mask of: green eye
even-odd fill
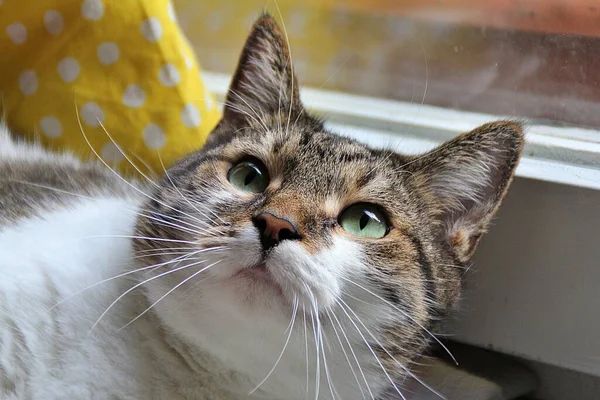
[[[255,193],[259,193],[264,191],[268,185],[269,181],[268,175],[264,167],[257,165],[258,163],[247,161],[246,162],[242,162],[234,166],[230,171],[228,175],[228,179],[233,186],[243,191]]]
[[[352,234],[360,237],[371,238],[382,238],[389,232],[389,225],[383,212],[377,205],[365,203],[359,203],[351,206],[341,213],[339,218],[339,222],[343,229]]]

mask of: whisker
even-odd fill
[[[108,282],[112,280],[146,270],[163,266],[174,263],[180,262],[187,259],[186,255],[187,256],[191,257],[201,252],[211,250],[214,248],[210,248],[194,253],[187,253],[182,256],[176,258],[168,261],[147,266],[128,271],[106,279],[102,280],[77,291],[62,299],[57,303],[50,308],[49,311],[53,310],[56,307],[75,296],[101,284]]]
[[[27,181],[12,179],[8,179],[7,181],[39,188],[51,191],[89,200],[96,200],[96,198],[86,195],[81,194],[36,183]],[[177,228],[185,232],[198,234],[199,235],[203,235],[207,232],[206,230],[200,231],[193,229],[180,226],[180,225],[165,221],[139,211],[144,209],[133,209],[122,207],[125,210],[146,218],[151,219],[169,226]],[[156,212],[154,213],[157,215],[172,218],[172,217]],[[178,222],[187,223],[184,221],[178,220]],[[194,227],[196,227],[193,224],[187,224]]]
[[[150,257],[157,257],[175,255],[185,254],[189,254],[190,251],[181,250],[179,251],[165,252],[149,253],[136,256],[135,256],[130,259],[140,259]],[[217,252],[223,250],[229,249],[229,247],[221,246],[218,246],[210,248],[211,251]],[[195,250],[198,248],[191,248],[188,250]],[[163,249],[159,249],[157,250],[161,250]]]
[[[197,262],[173,269],[157,275],[151,278],[145,280],[135,285],[127,290],[111,303],[107,308],[100,316],[92,326],[87,334],[90,334],[102,319],[116,303],[129,293],[141,286],[147,283],[156,279],[170,274],[205,262],[205,259]]]
[[[189,252],[185,251],[175,251],[171,252],[160,252],[152,254],[144,254],[131,257],[132,260],[137,260],[145,258],[154,257],[170,256],[175,255],[187,254]]]
[[[391,354],[379,340],[375,337],[361,320],[357,314],[341,299],[340,300],[348,309],[354,316],[358,322],[362,325],[366,332],[370,335],[372,339],[376,341],[379,346],[383,349],[390,358],[400,366],[400,368],[422,385],[433,393],[441,398],[441,399],[446,400],[446,398],[428,385],[415,375],[399,361]]]
[[[337,322],[340,327],[342,334],[347,342],[354,359],[356,362],[360,373],[364,381],[368,391],[372,399],[373,400],[374,400],[374,396],[371,390],[363,370],[361,366],[357,356],[356,355],[349,339],[346,334],[345,330],[344,330],[340,321],[335,313],[336,312],[332,310],[332,314],[334,318]]]
[[[132,257],[133,259],[146,257],[157,256],[161,255],[164,252],[188,252],[194,250],[196,250],[200,247],[170,247],[161,247],[148,249],[144,250],[140,250],[135,252],[136,256]]]
[[[185,250],[194,250],[198,249],[197,245],[196,247],[170,247],[154,248],[136,251],[136,254],[144,254],[163,251]]]
[[[256,115],[256,117],[244,109],[233,104],[227,102],[227,101],[223,102],[215,101],[215,103],[216,103],[223,106],[224,107],[230,108],[247,116],[252,119],[258,124],[259,124],[262,129],[264,129],[264,132],[267,132],[267,128],[263,121],[262,120],[258,120],[255,118],[258,117],[260,119],[260,117],[253,108],[252,110]],[[230,87],[229,91],[230,91],[241,99],[241,96],[233,91]],[[241,100],[245,102],[243,99]],[[246,128],[242,128],[240,129],[244,129]]]
[[[261,118],[257,111],[239,94],[234,90],[230,87],[229,92],[238,97],[238,99],[245,103],[248,108],[256,115],[256,118],[248,114],[253,120],[264,128],[264,132],[268,132],[268,128],[267,126]]]
[[[278,105],[277,114],[278,132],[281,136],[282,129],[281,118],[281,103],[283,91],[282,89],[283,77],[281,77],[280,82],[280,86],[278,92]]]
[[[390,306],[399,312],[405,317],[409,319],[418,326],[422,329],[433,338],[436,342],[442,346],[442,347],[447,353],[451,358],[456,365],[459,365],[456,359],[446,346],[432,333],[426,328],[412,317],[412,316],[389,301],[380,296],[368,289],[357,283],[356,283],[349,279],[342,277],[340,278],[356,286],[377,298]]]
[[[309,363],[308,342],[307,324],[306,319],[306,312],[304,304],[303,305],[303,310],[302,315],[303,313],[304,333],[305,345],[306,367],[306,397],[308,400],[309,388]]]
[[[319,343],[320,337],[319,328],[320,330],[320,325],[317,320],[319,315],[318,314],[318,309],[317,302],[314,295],[306,283],[304,285],[309,295],[312,306],[311,311],[311,322],[314,334],[315,345],[316,355],[316,369],[315,396],[315,400],[318,400],[320,389],[320,379],[321,375],[320,368],[320,348]]]
[[[163,169],[165,175],[173,187],[184,200],[194,209],[201,215],[208,219],[208,217],[202,212],[189,200],[188,196],[184,196],[180,190],[175,184],[172,179],[167,169],[166,169],[159,152],[157,152],[158,157],[160,164]],[[209,210],[210,212],[224,224],[228,224],[221,219],[218,215],[211,210]],[[206,208],[208,211],[208,206]]]
[[[78,108],[75,107],[76,114],[79,127],[83,137],[90,149],[103,165],[107,168],[118,178],[134,190],[146,197],[172,210],[181,212],[173,207],[164,203],[141,190],[129,182],[124,178],[114,169],[107,164],[104,160],[98,153],[91,144],[83,128],[80,117]],[[201,223],[205,222],[193,216],[182,212],[183,214]]]
[[[348,319],[355,328],[369,350],[372,354],[382,370],[396,391],[400,396],[404,400],[406,400],[405,396],[402,393],[397,387],[375,352],[364,336],[359,328],[348,313],[346,311],[344,308],[345,301],[344,303],[342,299],[337,299],[336,302],[347,317]]]
[[[142,158],[137,154],[135,152],[131,151],[132,156],[136,158],[148,171],[152,176],[151,177],[152,181],[156,181],[161,178],[160,177],[148,163]]]
[[[184,224],[193,229],[198,230],[204,234],[212,236],[214,232],[210,230],[219,226],[215,225],[213,220],[205,216],[209,221],[213,223],[213,225],[205,221],[200,221],[204,226],[199,226],[193,223],[191,223],[183,219],[168,215],[160,212],[156,210],[151,210],[143,208],[141,210],[148,211],[157,216],[173,221],[178,224]],[[145,214],[141,214],[142,216],[147,217]]]
[[[140,318],[162,300],[174,291],[181,286],[201,273],[218,264],[218,263],[223,260],[219,260],[207,266],[202,268],[198,271],[194,273],[189,277],[183,280],[178,284],[171,289],[152,304],[141,313],[125,325],[116,332],[119,332],[127,327],[133,323]]]
[[[320,388],[320,351],[318,335],[318,328],[315,323],[315,315],[313,310],[311,308],[311,322],[314,334],[313,337],[315,341],[316,356],[316,360],[315,393],[315,400],[318,400]]]
[[[293,61],[290,43],[285,23],[282,16],[281,11],[276,0],[275,5],[279,14],[284,32],[285,37],[287,46],[291,75],[291,85],[290,102],[287,121],[286,132],[288,132],[293,108],[294,94],[294,83],[295,79],[294,74]]]
[[[326,339],[326,335],[321,325],[319,330],[320,334],[320,342],[323,358],[323,363],[326,377],[332,398],[334,400],[337,398],[337,391],[334,386],[331,378],[327,361],[326,354],[326,350],[324,344],[324,339]],[[319,325],[320,323],[318,320],[317,322]]]
[[[152,180],[138,168],[138,167],[127,155],[113,138],[102,123],[100,119],[96,118],[98,123],[102,129],[114,145],[124,157],[134,168],[137,172],[141,175],[149,182],[156,187],[160,189],[160,187],[157,183]]]
[[[354,55],[353,53],[349,54],[344,60],[328,78],[321,84],[319,88],[321,89],[337,74]]]
[[[428,89],[429,79],[429,74],[427,54],[423,45],[420,41],[419,44],[423,54],[425,66],[425,85],[421,102],[420,103],[419,107],[412,123],[407,133],[410,133],[411,128],[414,126],[419,116],[424,104],[424,100],[425,100]]]
[[[264,384],[274,371],[282,358],[284,354],[290,340],[291,336],[293,332],[293,328],[298,308],[298,300],[297,296],[294,296],[294,304],[292,316],[290,322],[286,331],[289,330],[284,346],[275,363],[267,375],[253,390],[248,393],[248,396],[250,396]]]
[[[126,235],[94,235],[92,236],[87,236],[78,238],[80,239],[103,238],[119,238],[130,239],[147,240],[153,242],[159,242],[180,243],[189,244],[193,245],[197,243],[185,240],[173,239],[153,237],[144,236]]]
[[[179,230],[183,232],[194,234],[201,236],[214,236],[212,235],[208,235],[209,231],[205,230],[199,230],[186,227],[182,226],[178,224],[163,220],[163,219],[148,215],[139,213],[138,214],[148,219],[156,222],[161,225]]]
[[[335,324],[330,311],[326,309],[326,311],[330,321],[332,322],[332,326],[335,335],[340,345],[342,351],[347,361],[353,375],[355,379],[362,396],[365,400],[365,394],[360,383],[357,375],[352,364],[341,339],[335,326]],[[340,329],[344,329],[341,326],[340,324]],[[347,345],[350,345],[349,341]],[[358,363],[358,360],[355,361]]]

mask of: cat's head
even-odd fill
[[[524,140],[519,123],[503,121],[484,125],[418,157],[372,148],[326,131],[320,120],[309,115],[301,103],[284,36],[271,18],[263,15],[255,25],[247,41],[226,100],[223,119],[212,134],[206,147],[173,166],[161,181],[138,224],[141,238],[135,243],[140,259],[159,268],[150,269],[154,279],[146,285],[152,302],[160,300],[155,308],[169,326],[191,340],[214,341],[222,330],[221,342],[213,343],[216,357],[227,358],[227,347],[236,348],[240,343],[226,343],[236,325],[241,329],[240,340],[255,346],[251,322],[282,338],[293,314],[301,322],[290,327],[294,337],[302,337],[302,329],[329,331],[329,341],[336,342],[332,329],[343,329],[352,345],[362,349],[357,361],[368,373],[387,381],[383,368],[394,378],[407,373],[398,363],[404,366],[423,352],[437,323],[453,310],[460,296],[465,267],[505,195],[520,156]],[[272,363],[277,354],[266,357]]]

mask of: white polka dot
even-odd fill
[[[52,116],[46,116],[40,119],[40,126],[42,131],[47,137],[52,138],[57,138],[61,136],[62,132],[62,126],[60,122],[56,117]]]
[[[108,142],[102,147],[101,154],[102,158],[106,163],[111,164],[116,164],[120,162],[124,159],[124,156],[117,146],[112,142]]]
[[[111,42],[104,42],[98,46],[97,51],[97,55],[101,63],[105,65],[109,65],[115,63],[119,58],[119,48],[115,43]]]
[[[36,73],[32,70],[26,70],[20,73],[18,80],[20,91],[25,95],[32,95],[37,91],[38,87],[38,82]]]
[[[150,42],[154,42],[160,39],[162,35],[162,27],[157,17],[151,17],[141,23],[141,31],[144,37]]]
[[[211,110],[214,106],[214,104],[211,93],[209,91],[205,90],[204,94],[205,106],[207,110]]]
[[[144,104],[145,100],[145,93],[143,89],[139,85],[131,84],[125,90],[122,99],[123,104],[129,107],[134,108],[139,108]]]
[[[149,149],[157,150],[163,147],[166,143],[166,136],[161,128],[156,124],[150,122],[143,130],[143,138],[146,145]]]
[[[45,26],[49,33],[53,35],[57,35],[61,33],[63,29],[64,25],[63,17],[58,11],[54,10],[49,10],[45,12],[43,19]]]
[[[6,32],[12,42],[16,44],[20,44],[24,43],[27,37],[27,30],[23,24],[16,22],[11,24],[6,27]]]
[[[184,61],[185,65],[188,70],[192,68],[193,64],[193,62],[191,58],[189,56],[185,55],[184,56]]]
[[[103,17],[104,11],[104,6],[101,0],[84,0],[81,7],[81,13],[82,17],[86,19],[96,21]]]
[[[58,72],[64,82],[70,83],[74,81],[79,76],[80,72],[80,67],[78,61],[71,57],[67,57],[58,62],[57,68]]]
[[[199,126],[201,121],[201,117],[199,111],[195,105],[188,103],[184,107],[181,113],[182,122],[186,127],[193,128]]]
[[[171,1],[169,1],[167,7],[167,11],[168,15],[171,20],[176,21],[176,13],[173,5]]]
[[[103,121],[105,117],[104,113],[97,103],[93,102],[86,102],[81,108],[81,118],[88,126],[95,127],[99,126]]]
[[[176,85],[180,82],[180,74],[175,65],[168,63],[163,66],[159,71],[158,76],[159,81],[166,87],[172,87]]]

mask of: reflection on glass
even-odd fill
[[[499,115],[520,116],[562,124],[600,127],[600,4],[595,0],[454,0],[305,0],[301,2],[290,0],[277,0],[291,45],[295,69],[303,85],[347,92]],[[180,0],[175,2],[181,22],[205,69],[232,73],[249,27],[265,6],[264,0]],[[279,14],[274,1],[267,8],[278,18]]]

